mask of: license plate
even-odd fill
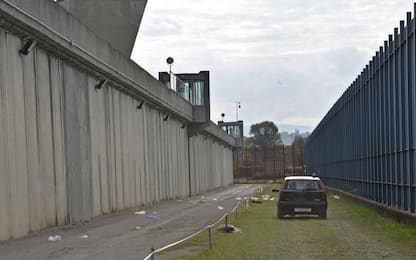
[[[311,212],[312,211],[311,208],[295,208],[294,211],[296,212],[300,212],[298,213],[303,212],[301,213],[306,212]]]

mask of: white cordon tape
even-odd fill
[[[157,253],[159,253],[167,249],[177,245],[197,235],[198,235],[204,231],[215,226],[220,222],[228,215],[232,213],[239,207],[241,203],[239,201],[236,206],[228,213],[225,214],[214,223],[187,237],[186,237],[183,239],[170,244],[164,247],[157,249],[144,258],[144,260],[148,260]]]

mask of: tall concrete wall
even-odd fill
[[[93,64],[98,58],[84,57],[73,44],[67,47],[43,37],[42,33],[52,33],[26,17],[25,13],[13,12],[14,8],[5,1],[0,1],[0,15],[9,22],[0,21],[0,124],[0,241],[19,237],[50,227],[89,220],[97,216],[156,202],[188,196],[191,189],[194,194],[232,183],[232,157],[230,148],[233,140],[213,124],[201,134],[188,138],[191,110],[189,104],[167,90],[140,68],[121,59],[115,66],[120,69],[112,77],[109,71],[107,75],[111,80],[100,89],[96,89],[99,77],[108,68]],[[38,43],[27,55],[19,54],[27,35],[35,36]],[[125,79],[125,74],[141,79],[142,85],[137,86],[135,82]],[[96,53],[106,53],[105,45],[97,45]],[[139,109],[138,104],[144,100],[145,104]],[[155,89],[160,96],[151,95]],[[164,121],[167,112],[171,116]],[[137,94],[144,89],[143,96]],[[53,3],[52,10],[58,6]],[[189,153],[193,156],[189,162]]]
[[[210,190],[229,185],[233,183],[233,163],[232,150],[223,144],[216,141],[208,135],[200,134],[190,138],[190,168],[192,173],[191,178],[191,193],[194,195]]]

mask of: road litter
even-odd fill
[[[218,206],[219,211],[220,210],[221,210],[225,209],[221,206]]]
[[[160,216],[156,213],[158,212],[154,211],[153,214],[150,214],[146,215],[146,218],[154,220],[159,220],[160,218]]]
[[[251,197],[251,201],[252,203],[256,203],[261,204],[262,202],[262,201],[258,199],[260,198],[255,197]]]
[[[146,211],[144,210],[140,211],[138,211],[133,214],[137,215],[145,215],[146,213]]]
[[[137,230],[141,229],[142,228],[138,226],[134,228],[136,229]]]
[[[50,236],[48,237],[48,241],[53,242],[59,241],[62,240],[62,237],[58,235],[54,235],[56,236]]]
[[[241,201],[242,199],[243,198],[237,197],[236,200]]]
[[[220,225],[217,229],[224,232],[229,233],[242,233],[241,229],[234,226],[230,224],[224,225],[226,224],[221,224],[223,225]]]
[[[80,239],[86,239],[90,236],[86,235],[82,235],[81,237],[80,235]]]
[[[203,196],[201,196],[199,202],[202,203],[207,202],[207,199]]]
[[[213,198],[213,201],[217,201],[218,199],[217,198]]]
[[[340,196],[336,195],[334,195],[333,198],[339,200],[340,198]]]

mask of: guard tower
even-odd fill
[[[226,133],[230,135],[236,139],[236,143],[238,147],[242,147],[243,145],[243,140],[244,136],[243,129],[244,124],[242,120],[234,122],[230,122],[218,121],[218,126],[222,128]]]
[[[210,76],[209,71],[202,71],[198,73],[191,73],[177,74],[165,72],[159,72],[159,80],[164,83],[166,87],[176,91],[176,93],[189,102],[193,105],[193,118],[195,123],[201,123],[210,122],[210,82],[209,78]]]

